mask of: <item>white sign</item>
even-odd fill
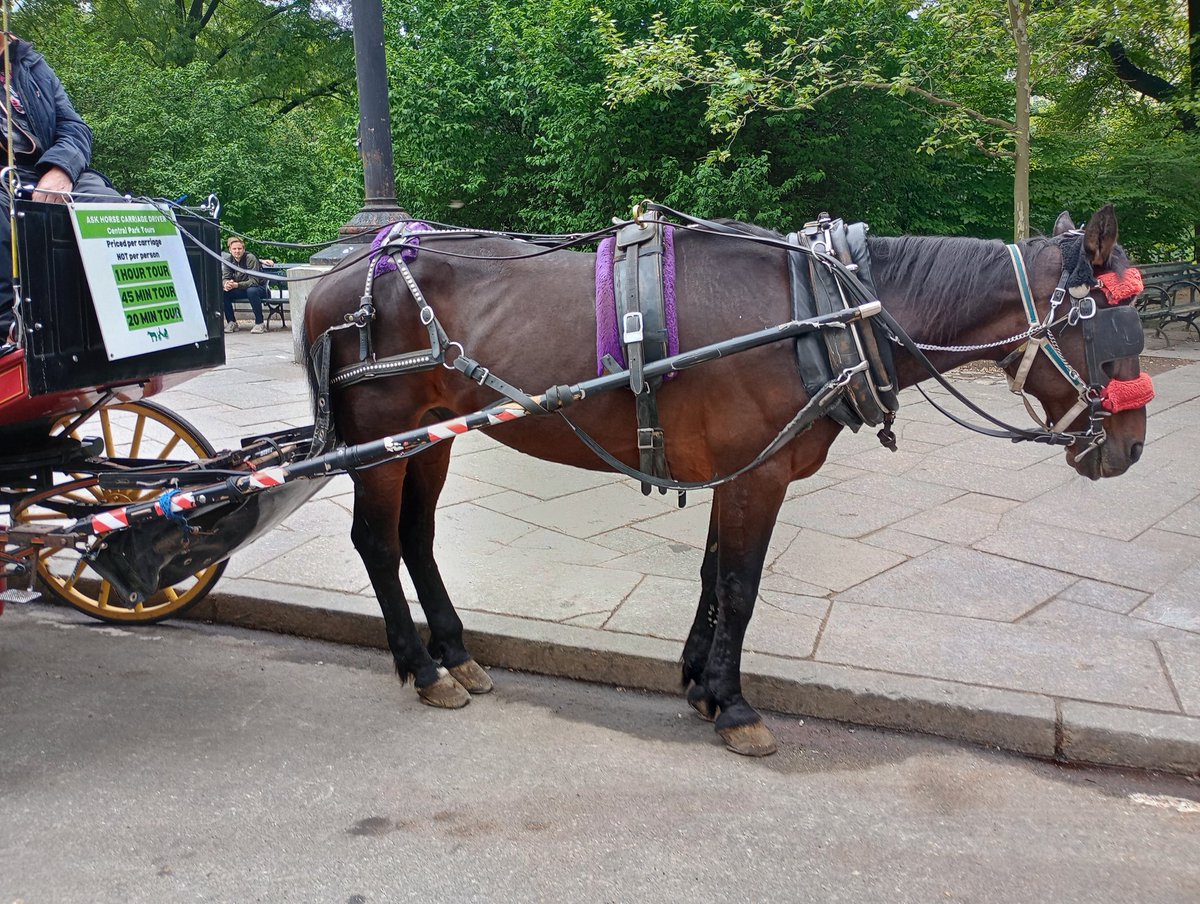
[[[78,203],[70,205],[73,224],[108,358],[113,360],[207,340],[208,332],[182,240],[175,222],[150,204],[117,204],[111,203]]]

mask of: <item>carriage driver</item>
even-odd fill
[[[0,83],[6,87],[4,102],[0,107],[0,143],[4,166],[14,166],[22,185],[32,187],[31,199],[42,202],[65,203],[71,199],[67,193],[73,193],[76,200],[88,200],[93,197],[120,197],[106,177],[89,168],[92,148],[92,132],[76,112],[59,79],[40,53],[29,43],[11,34],[0,34]],[[10,197],[6,186],[0,187],[0,346],[14,342],[14,294],[11,251]]]

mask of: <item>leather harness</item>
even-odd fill
[[[889,429],[899,407],[893,358],[886,334],[877,335],[872,317],[868,327],[856,321],[843,330],[829,330],[796,339],[797,365],[810,397],[836,373],[854,371],[843,398],[829,413],[834,420],[856,432],[864,424],[875,426],[884,424],[879,440],[894,451],[896,439]],[[824,213],[801,230],[786,237],[790,245],[811,250],[809,254],[792,253],[788,256],[793,318],[797,320],[848,308],[857,303],[822,257],[823,252],[833,254],[859,279],[872,299],[876,297],[866,240],[867,224],[847,224]]]
[[[630,376],[630,388],[636,397],[637,439],[640,471],[668,481],[671,477],[665,454],[665,437],[659,420],[656,393],[663,381],[661,377],[644,380],[644,365],[665,359],[669,354],[664,282],[664,245],[663,224],[657,220],[635,221],[617,231],[613,260],[613,285],[619,334]],[[609,356],[603,361],[606,371],[613,373],[625,369]],[[652,489],[651,484],[642,481],[642,494],[649,495]],[[680,506],[685,503],[681,492]]]
[[[637,442],[641,472],[665,480],[671,480],[655,395],[663,379],[643,380],[643,367],[668,356],[663,263],[663,225],[659,220],[633,221],[616,233],[613,280],[618,328],[636,402]],[[797,364],[810,399],[822,391],[837,374],[852,373],[842,397],[827,414],[855,432],[863,425],[885,425],[879,440],[894,451],[896,438],[889,428],[899,407],[890,343],[860,322],[851,322],[843,329],[807,334],[796,339]],[[787,239],[790,245],[816,252],[788,254],[793,319],[802,320],[842,310],[857,304],[831,269],[821,263],[821,252],[829,250],[865,285],[871,298],[875,296],[864,224],[846,225],[824,213]],[[608,355],[602,363],[610,374],[623,368]],[[641,481],[643,494],[651,493],[652,483]]]
[[[330,394],[333,388],[444,366],[506,397],[530,414],[558,413],[587,446],[613,469],[662,490],[684,491],[718,486],[761,464],[821,417],[828,416],[853,429],[884,424],[878,435],[883,445],[895,450],[895,437],[890,428],[898,407],[891,342],[905,349],[948,393],[1001,430],[978,427],[933,404],[953,421],[984,435],[1061,445],[1091,442],[1084,455],[1104,441],[1103,426],[1095,409],[1087,432],[1073,433],[1045,428],[1030,430],[1012,427],[973,404],[950,384],[875,297],[864,224],[847,225],[824,214],[788,239],[760,236],[648,202],[636,208],[634,221],[620,224],[614,270],[615,295],[629,368],[629,385],[638,398],[640,472],[617,460],[563,415],[562,408],[587,394],[581,386],[556,386],[533,398],[466,355],[460,343],[449,340],[403,259],[407,231],[401,223],[378,253],[391,255],[409,289],[429,336],[430,348],[384,358],[375,356],[368,327],[374,316],[371,266],[359,308],[325,331],[309,350],[317,404],[315,451],[335,445]],[[796,341],[798,367],[810,398],[793,418],[753,460],[730,474],[698,482],[679,482],[666,475],[664,436],[657,421],[653,392],[664,377],[736,349],[740,341],[729,340],[693,353],[668,355],[664,311],[662,230],[646,213],[667,213],[700,232],[735,236],[761,244],[795,250],[788,254],[795,319],[765,332],[786,331],[781,338],[820,331],[824,341]],[[1094,301],[1087,312],[1080,307],[1068,321],[1082,320],[1094,384],[1107,382],[1098,364],[1141,350],[1118,313],[1091,323]],[[334,331],[356,328],[360,335],[360,362],[330,373],[330,343]],[[599,236],[595,233],[547,249],[554,250]],[[624,369],[607,355],[605,364],[616,373]],[[1097,398],[1093,410],[1104,401],[1091,385],[1087,396]],[[399,458],[413,453],[413,449],[390,449]],[[1054,324],[1035,324],[1027,335]],[[447,362],[448,350],[457,349],[457,355]],[[460,236],[461,230],[450,228],[443,231]]]

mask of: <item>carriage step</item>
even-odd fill
[[[14,603],[21,604],[34,602],[41,598],[42,594],[38,591],[14,589],[0,591],[0,608],[5,603]]]

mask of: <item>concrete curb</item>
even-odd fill
[[[768,711],[934,735],[1072,764],[1119,766],[1200,776],[1200,720],[1167,713],[1129,708],[747,652],[743,659],[744,690],[754,705]],[[462,611],[468,646],[483,665],[679,695],[679,642],[472,611]],[[321,592],[319,604],[297,598],[311,595],[302,590],[250,579],[225,579],[220,589],[188,613],[186,618],[356,645],[386,649],[382,617],[374,606],[364,613],[364,597]],[[423,625],[419,608],[413,608],[414,619]]]

